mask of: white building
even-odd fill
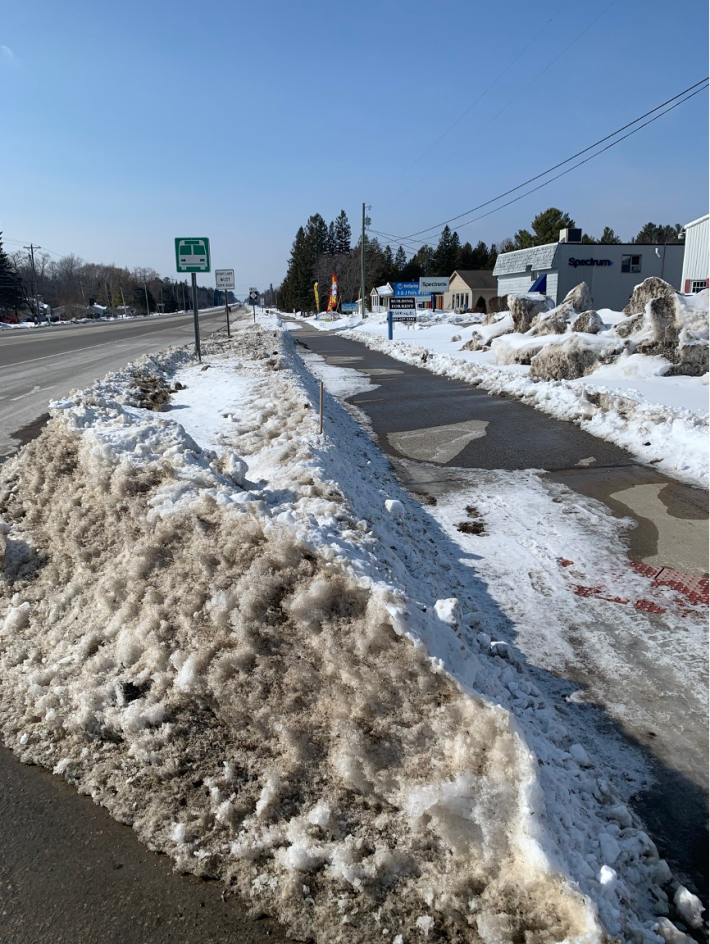
[[[498,256],[493,273],[497,278],[498,295],[528,293],[541,276],[546,276],[545,285],[536,289],[551,297],[558,305],[573,287],[584,280],[589,287],[595,308],[623,309],[628,302],[635,286],[650,276],[660,277],[680,291],[684,249],[684,245],[600,244],[580,244],[581,230],[562,230],[558,242],[502,254]]]
[[[371,311],[374,312],[382,310],[388,310],[389,306],[389,299],[393,296],[394,290],[388,282],[386,285],[376,287],[371,290],[370,297]]]
[[[694,294],[708,287],[710,271],[709,252],[709,217],[708,214],[685,225],[685,248],[683,262],[681,289],[684,294]]]

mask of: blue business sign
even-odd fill
[[[353,313],[358,311],[358,303],[347,303],[343,302],[345,303],[341,303],[341,313]]]
[[[419,281],[414,282],[393,282],[394,297],[409,297],[419,295]]]

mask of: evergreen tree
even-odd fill
[[[567,214],[554,207],[550,207],[536,216],[532,222],[532,232],[521,228],[515,235],[515,249],[521,249],[539,245],[549,244],[558,241],[560,229],[573,228],[575,224],[574,220]]]
[[[351,252],[351,228],[345,211],[342,210],[334,222],[335,246],[335,252],[338,254],[345,254]]]
[[[313,258],[326,252],[328,247],[328,226],[322,216],[318,212],[310,217],[306,225],[306,236]]]
[[[639,244],[676,244],[683,243],[683,229],[680,224],[670,225],[659,225],[650,222],[644,225],[632,242]]]
[[[458,263],[457,267],[463,271],[475,269],[480,267],[476,263],[476,254],[470,242],[467,241],[461,248],[459,255]]]
[[[397,273],[394,256],[391,248],[388,244],[384,250],[383,254],[382,277],[383,283],[390,282],[396,280]]]
[[[407,257],[404,248],[400,245],[398,248],[394,258],[395,279],[400,280],[403,272],[407,264]]]
[[[621,239],[617,237],[613,229],[607,226],[605,226],[601,237],[599,242],[602,244],[621,244]]]
[[[15,270],[2,245],[2,233],[0,233],[0,309],[11,310],[15,312],[26,305],[26,298],[23,286],[22,280]]]
[[[337,241],[335,231],[335,225],[332,220],[328,228],[327,253],[331,256],[336,254]]]
[[[491,269],[494,263],[490,263],[490,256],[487,244],[483,241],[479,241],[474,250],[474,264],[473,268],[478,269]]]
[[[460,241],[457,233],[451,231],[447,223],[442,232],[438,244],[433,256],[432,263],[434,271],[433,274],[441,276],[450,276],[458,266],[460,249]]]

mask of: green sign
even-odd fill
[[[210,254],[208,238],[175,238],[176,268],[178,272],[203,272],[210,272]]]

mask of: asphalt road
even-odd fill
[[[72,389],[86,387],[110,371],[119,369],[142,354],[192,342],[194,337],[192,314],[179,313],[155,318],[142,318],[111,322],[0,331],[0,462],[34,434],[33,425],[46,414],[48,401],[66,396]],[[224,309],[200,313],[201,336],[205,337],[225,325]]]

